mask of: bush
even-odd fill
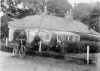
[[[9,29],[8,28],[8,24],[6,23],[1,23],[0,33],[1,39],[7,37],[8,37]]]
[[[71,53],[77,53],[77,43],[75,42],[70,42],[66,45],[68,45],[66,49],[67,49],[66,52]]]
[[[96,37],[96,36],[84,35],[82,34],[80,37],[81,41],[85,40],[86,41],[91,41],[100,42],[100,38]]]
[[[41,48],[42,46],[42,51],[47,51],[49,47],[49,45],[43,42],[42,43]]]
[[[78,42],[70,42],[68,43],[68,47],[66,49],[67,52],[70,53],[86,53],[87,51],[87,46],[91,47],[90,48],[90,53],[95,53],[100,52],[100,46],[98,42],[90,41],[82,41]]]

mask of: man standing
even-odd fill
[[[36,36],[35,36],[33,41],[31,42],[33,43],[31,43],[35,50],[38,50],[39,46],[39,43],[41,40],[38,34],[38,32],[36,32]]]

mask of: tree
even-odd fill
[[[100,10],[100,2],[96,2],[98,3],[80,3],[75,5],[72,9],[73,15],[75,20],[78,20],[89,26],[89,30],[91,28],[98,32],[100,32],[100,31],[99,27],[100,28],[99,24]]]
[[[44,8],[46,4],[48,13],[46,14],[52,14],[56,16],[59,16],[64,17],[65,14],[67,10],[71,9],[71,5],[68,1],[64,0],[47,0],[49,1],[41,0],[7,0],[5,3],[5,0],[2,0],[2,10],[8,15],[15,18],[20,18],[24,17],[28,15],[34,15],[40,13],[42,13],[46,10]]]
[[[2,10],[6,15],[7,15],[14,18],[21,18],[31,14],[30,12],[31,10],[24,8],[24,4],[19,0],[2,0],[2,4],[1,2],[2,6],[1,4]]]
[[[47,6],[49,13],[50,13],[54,15],[64,17],[66,12],[73,7],[71,5],[69,2],[65,0],[49,0],[47,4]]]
[[[9,17],[5,15],[1,17],[1,29],[0,27],[1,33],[1,38],[8,37],[8,23],[6,23],[13,20]]]
[[[75,5],[72,9],[73,15],[75,20],[81,20],[81,18],[88,14],[90,11],[91,13],[92,7],[87,3],[77,3],[79,4],[75,4]]]
[[[47,5],[47,9],[48,13],[46,14],[52,14],[58,16],[63,16],[63,18],[67,10],[71,9],[72,6],[71,5],[68,1],[64,0],[46,0],[48,1],[42,0],[21,0],[25,3],[30,4],[29,7],[34,11],[35,9],[36,12],[40,12],[41,10],[42,14],[45,10],[44,11],[44,6]],[[31,7],[32,6],[34,7]]]
[[[91,28],[98,32],[100,32],[100,28],[99,30],[100,26],[100,24],[99,19],[100,21],[99,17],[100,19],[100,9],[95,9],[92,11],[87,15],[82,18],[81,21],[87,25]]]

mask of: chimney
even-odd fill
[[[45,0],[44,12],[44,14],[47,14],[48,10],[47,12],[47,1],[49,0]]]
[[[65,15],[65,18],[69,20],[73,20],[73,15],[71,9],[68,11],[67,12]]]
[[[45,5],[44,10],[44,14],[48,13],[47,12],[47,5]]]

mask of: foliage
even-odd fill
[[[81,20],[82,16],[83,18],[85,14],[86,15],[90,12],[92,8],[91,7],[88,3],[79,3],[75,5],[72,9],[73,14],[74,18],[74,19]]]
[[[77,42],[69,43],[67,49],[65,50],[69,53],[86,53],[87,50],[87,46],[91,47],[90,48],[90,53],[95,53],[100,52],[100,47],[99,42],[87,41],[79,41],[81,42]]]
[[[65,13],[70,9],[71,9],[72,6],[71,5],[68,1],[64,0],[49,0],[47,4],[47,6],[49,13],[50,13],[54,15],[64,17]]]
[[[91,28],[100,33],[100,24],[99,20],[100,16],[100,9],[96,9],[96,8],[87,15],[81,18],[81,21],[87,25]]]
[[[62,15],[63,16],[66,13],[67,10],[71,9],[71,4],[69,4],[69,2],[65,0],[47,0],[47,2],[45,2],[45,0],[23,0],[24,3],[26,3],[26,2],[30,4],[29,7],[31,7],[31,9],[33,9],[36,10],[36,12],[42,11],[41,12],[44,12],[44,6],[45,6],[45,4],[47,4],[47,10],[48,10],[48,14],[58,15],[58,16],[61,16]],[[32,8],[31,6],[33,6]],[[60,14],[61,14],[61,15]]]
[[[48,0],[46,4],[45,0],[13,0],[15,1],[11,0],[7,0],[6,5],[4,4],[5,0],[4,1],[2,0],[2,4],[1,2],[2,6],[1,4],[2,9],[5,13],[11,17],[17,18],[21,18],[26,16],[29,15],[33,15],[41,13],[45,12],[44,11],[44,7],[47,3],[47,7],[48,13],[46,14],[52,14],[58,16],[64,17],[64,13],[65,14],[67,10],[71,9],[71,4],[67,3],[69,2],[65,0]],[[22,9],[18,8],[18,5],[22,5],[24,7]]]
[[[5,15],[1,17],[1,29],[0,27],[1,33],[1,38],[5,38],[8,37],[8,31],[9,33],[8,29],[9,31],[8,27],[8,23],[6,23],[10,21],[13,20],[9,17]]]
[[[83,40],[87,41],[91,41],[100,42],[100,38],[95,36],[92,36],[83,34],[80,36],[80,40],[83,41]]]
[[[56,44],[54,44],[55,46],[53,46],[51,47],[51,44],[42,43],[42,50],[45,51],[49,50],[49,51],[54,51],[54,52],[62,53],[62,50],[64,48],[64,53],[68,52],[67,53],[86,53],[87,50],[87,46],[89,46],[90,47],[90,53],[97,53],[97,52],[100,52],[100,45],[99,44],[100,42],[97,41],[97,42],[95,42],[98,39],[94,37],[92,37],[93,39],[92,39],[93,41],[90,41],[91,39],[90,38],[92,38],[88,36],[88,39],[90,39],[90,40],[77,41],[77,42],[68,42],[68,41],[63,41],[62,43],[56,43]],[[94,41],[95,40],[95,41]]]
[[[4,1],[2,0],[1,7],[3,12],[7,14],[5,15],[7,15],[14,18],[21,18],[31,14],[30,10],[31,11],[30,9],[26,9],[24,8],[25,9],[21,8],[23,9],[18,8],[19,3],[21,6],[21,1],[20,0],[16,0],[12,1],[14,0],[9,0],[5,1],[5,0]],[[23,5],[22,4],[22,6],[23,6]]]
[[[99,30],[100,26],[100,2],[96,2],[98,3],[80,3],[75,5],[72,9],[72,10],[74,17],[75,20],[78,20],[84,23],[88,26],[89,26],[89,30],[91,28],[100,33],[100,28]]]
[[[42,43],[41,48],[42,46],[42,51],[48,51],[48,47],[49,48],[51,47],[47,44],[43,42]]]
[[[3,26],[1,23],[1,29],[0,27],[1,34],[1,38],[5,38],[8,37],[8,31],[9,33],[8,29],[9,31],[8,26],[8,25],[3,23]]]
[[[7,22],[12,21],[13,21],[9,16],[3,15],[1,18],[1,26],[5,24],[7,24]]]

